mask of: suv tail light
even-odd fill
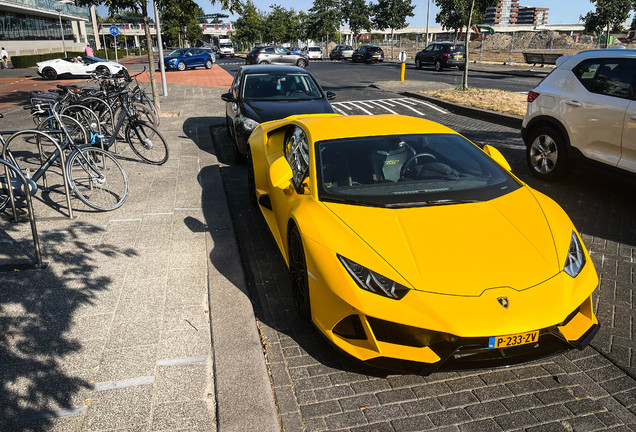
[[[257,57],[261,54],[259,53],[254,53],[253,56],[255,57]]]
[[[443,56],[446,57],[450,57],[450,54],[448,53],[443,53]]]
[[[531,103],[538,98],[540,94],[533,91],[529,91],[528,93],[527,100],[528,103]]]

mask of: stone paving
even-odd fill
[[[525,165],[524,147],[517,130],[459,116],[430,114],[427,118],[441,122],[460,132],[478,144],[493,144],[503,152],[516,174],[533,187],[550,196],[565,208],[582,234],[601,279],[601,284],[595,295],[595,307],[603,328],[589,347],[582,352],[575,351],[536,363],[507,369],[452,373],[436,373],[430,376],[394,375],[364,367],[346,358],[326,343],[315,329],[307,327],[297,318],[292,301],[285,264],[260,213],[248,203],[245,167],[233,164],[230,144],[223,130],[215,131],[215,143],[248,281],[254,300],[268,365],[284,431],[322,431],[326,430],[389,431],[439,430],[450,431],[551,431],[636,430],[636,399],[635,362],[633,254],[636,241],[633,222],[636,215],[632,183],[621,176],[587,168],[576,172],[566,181],[556,184],[542,184],[530,176]],[[377,92],[377,99],[390,97],[389,93],[368,89]],[[340,91],[337,100],[348,100],[347,92]]]
[[[219,99],[220,89],[173,86],[171,99],[163,104],[164,110],[182,113],[178,118],[163,118],[160,128],[169,144],[170,158],[162,167],[142,163],[121,143],[118,156],[130,179],[130,196],[121,208],[111,212],[94,212],[73,197],[74,219],[69,221],[59,175],[50,175],[51,192],[39,192],[34,202],[47,270],[0,273],[0,431],[98,431],[109,430],[144,431],[157,430],[216,431],[216,409],[208,295],[208,261],[206,242],[213,245],[202,207],[201,171],[216,161],[206,149],[212,148],[209,131],[211,119],[219,117],[218,105],[205,107],[206,99]],[[0,265],[33,258],[27,223],[8,223],[9,211],[0,215]],[[28,126],[30,121],[20,106],[3,112],[2,130]],[[21,161],[33,162],[28,152],[18,152]]]

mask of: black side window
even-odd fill
[[[603,62],[603,59],[589,59],[582,62],[573,69],[573,73],[581,83],[588,91],[592,91],[594,84],[594,79]]]
[[[270,54],[274,54],[275,52],[274,48],[269,47],[271,48],[266,48],[264,51],[265,53]]]
[[[593,92],[610,96],[628,99],[632,99],[634,95],[634,89],[633,84],[636,73],[636,61],[625,59],[610,59],[606,60],[596,76],[594,83]]]

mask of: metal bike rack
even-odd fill
[[[69,217],[71,220],[73,217],[73,210],[71,206],[70,190],[66,168],[66,158],[59,143],[52,137],[41,131],[33,130],[23,130],[15,133],[7,139],[2,152],[2,159],[8,160],[7,154],[10,144],[15,137],[22,135],[30,134],[42,136],[52,142],[56,147],[60,154],[60,162],[62,169],[62,173],[68,209]],[[14,194],[11,185],[11,178],[8,174],[8,169],[5,165],[5,173],[7,173],[7,178],[8,188],[15,222],[18,220],[17,211]],[[24,189],[29,203],[31,200],[30,193],[26,192],[30,189]],[[17,173],[22,177],[24,177],[18,169]]]
[[[25,192],[33,240],[35,252],[36,263],[34,265],[36,269],[41,269],[46,267],[42,260],[41,251],[37,229],[33,209],[31,195],[27,192],[29,189],[29,185],[27,180],[17,167],[16,167],[6,160],[0,158],[0,165],[3,165],[8,184],[7,186],[14,211],[14,216],[17,221],[17,216],[15,212],[15,205],[13,193],[10,181],[10,172],[15,172],[16,177],[20,179],[25,189]],[[15,270],[13,267],[11,271]],[[3,271],[1,267],[0,271]]]

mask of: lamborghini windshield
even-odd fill
[[[508,173],[465,138],[454,134],[421,134],[362,137],[316,142],[319,194],[321,201],[342,202],[352,204],[388,207],[410,207],[484,201],[496,198],[518,189],[519,185]]]

